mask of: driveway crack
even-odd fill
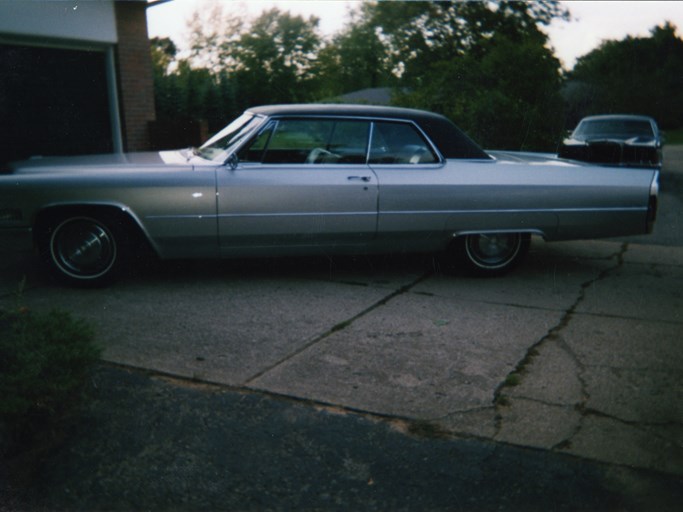
[[[370,313],[394,299],[408,292],[413,288],[431,276],[434,273],[430,270],[411,282],[402,286],[355,315],[345,320],[334,325],[326,331],[313,337],[289,354],[270,365],[262,369],[258,372],[245,380],[244,385],[248,386],[275,368],[297,356],[330,336],[351,326],[354,322]]]
[[[586,414],[586,404],[590,397],[584,377],[585,366],[577,355],[561,336],[563,331],[568,327],[575,315],[578,308],[585,300],[589,289],[622,267],[624,263],[624,256],[628,249],[628,243],[623,243],[617,252],[610,256],[609,259],[616,259],[615,264],[602,270],[593,278],[586,281],[580,285],[578,296],[572,305],[567,309],[558,323],[536,342],[530,346],[525,354],[515,367],[499,385],[494,392],[494,397],[493,401],[497,411],[494,422],[495,431],[494,438],[502,431],[504,421],[503,408],[510,404],[510,398],[505,394],[505,390],[520,383],[543,346],[547,343],[553,341],[559,344],[561,349],[566,352],[576,365],[577,371],[576,376],[581,388],[581,397],[579,401],[571,406],[579,412],[580,419],[576,429],[567,438],[555,446],[559,448],[571,443],[571,439],[582,429],[582,420]]]

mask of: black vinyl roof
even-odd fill
[[[254,107],[247,110],[252,113],[267,116],[344,116],[407,120],[417,123],[437,147],[444,158],[461,159],[491,159],[488,155],[453,123],[444,116],[426,111],[406,108],[349,104],[291,104],[289,105],[271,105]]]

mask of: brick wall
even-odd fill
[[[142,151],[150,149],[150,140],[148,128],[149,122],[155,120],[155,111],[153,77],[146,18],[146,2],[138,1],[119,1],[115,1],[116,22],[118,37],[116,55],[120,106],[124,151]]]

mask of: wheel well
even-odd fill
[[[116,222],[125,232],[130,238],[130,243],[143,243],[149,251],[155,252],[152,245],[138,223],[128,211],[121,207],[110,205],[66,205],[48,207],[40,211],[36,217],[33,230],[34,244],[38,245],[41,238],[50,227],[56,218],[69,215],[80,216],[88,216],[98,218],[105,217]]]

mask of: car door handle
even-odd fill
[[[368,176],[348,176],[347,180],[348,179],[350,181],[359,181],[368,182],[372,179]]]

